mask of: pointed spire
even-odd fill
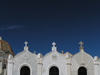
[[[81,41],[79,42],[80,48],[79,46],[80,51],[84,49],[83,44],[85,44]]]
[[[54,42],[53,41],[52,46],[53,44],[52,51],[56,51],[56,46],[55,48],[56,43]]]
[[[25,43],[24,50],[28,51],[28,45],[27,47],[28,42],[26,41],[25,40],[24,45]]]
[[[2,37],[0,35],[0,40],[2,40]]]

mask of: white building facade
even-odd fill
[[[99,60],[97,56],[94,57],[94,58],[90,55],[85,52],[83,47],[82,46],[83,43],[81,42],[79,43],[80,45],[79,51],[80,50],[77,54],[73,55],[71,55],[71,54],[67,52],[68,53],[63,54],[63,52],[61,53],[58,52],[56,46],[55,47],[56,43],[54,41],[52,44],[53,46],[51,52],[47,53],[44,57],[40,52],[37,56],[35,53],[31,53],[28,49],[27,42],[25,42],[25,46],[23,51],[14,56],[10,54],[8,57],[7,68],[7,75],[100,75],[99,70],[100,72]]]

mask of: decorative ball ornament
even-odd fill
[[[55,54],[52,55],[52,60],[54,60],[54,61],[58,59],[57,55]]]

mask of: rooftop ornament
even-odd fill
[[[62,55],[64,51],[62,49],[61,53],[62,51]]]
[[[83,45],[84,44],[81,40],[79,43],[80,47],[78,48],[81,50],[84,48]]]
[[[0,40],[2,40],[2,37],[0,37]]]
[[[53,41],[52,46],[53,44],[52,51],[56,51],[56,46],[55,48],[56,43],[54,42]]]
[[[28,45],[27,47],[28,43],[26,40],[24,43],[24,45],[25,43],[24,50],[28,51]]]

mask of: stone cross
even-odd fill
[[[64,51],[62,49],[61,53],[62,51],[62,55]]]
[[[52,43],[53,47],[55,47],[56,43],[54,42]]]
[[[2,40],[2,37],[0,37],[0,40]]]
[[[28,51],[28,45],[27,47],[28,42],[26,41],[25,40],[24,45],[25,43],[24,50]]]
[[[82,45],[84,44],[81,40],[79,43],[81,48],[82,47],[84,47]]]
[[[25,46],[27,46],[28,42],[26,41],[24,42]]]
[[[52,46],[53,44],[52,51],[56,51],[56,46],[55,48],[56,43],[54,42],[53,41]]]
[[[81,45],[85,44],[81,41],[79,42],[80,46],[79,48],[81,52],[81,49],[85,48]]]
[[[36,54],[36,51],[34,51],[34,54]]]

